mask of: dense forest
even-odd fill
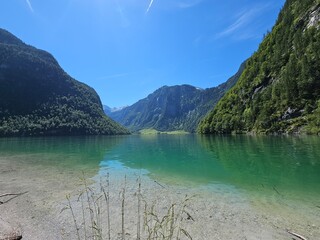
[[[228,90],[236,83],[243,71],[245,66],[245,62],[241,64],[241,65],[237,73],[226,81],[226,82],[216,87],[205,89],[201,89],[188,85],[166,86],[162,87],[146,97],[131,106],[125,108],[118,111],[112,111],[106,108],[105,112],[116,121],[133,131],[138,131],[144,129],[154,129],[158,131],[174,131],[181,130],[189,132],[195,132],[200,121],[217,103],[224,94]]]
[[[212,133],[242,133],[246,132],[259,133],[296,133],[319,134],[320,130],[320,7],[320,0],[287,0],[271,32],[267,33],[259,48],[248,61],[244,71],[236,85],[222,98],[213,111],[208,114],[198,127],[198,131],[205,134]]]
[[[99,97],[93,89],[82,83],[77,81],[64,72],[57,62],[49,53],[35,48],[24,43],[6,30],[0,29],[0,136],[28,136],[51,135],[82,135],[105,134],[123,134],[128,133],[128,131],[105,115],[103,111],[101,102]]]

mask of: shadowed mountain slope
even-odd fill
[[[0,136],[28,136],[51,135],[85,135],[108,134],[124,134],[129,132],[127,130],[106,116],[103,111],[100,99],[96,92],[90,87],[82,83],[77,81],[64,72],[52,55],[42,50],[37,49],[24,43],[6,30],[0,29]]]

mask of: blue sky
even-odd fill
[[[198,87],[205,88],[216,86],[225,81],[236,72],[241,62],[252,55],[257,49],[265,33],[272,28],[279,12],[285,1],[280,0],[150,0],[17,0],[0,0],[0,27],[5,28],[29,44],[52,53],[66,72],[76,79],[93,87],[98,93],[103,103],[111,107],[130,105],[164,85],[190,84]]]

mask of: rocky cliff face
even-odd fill
[[[276,133],[305,133],[316,134],[320,132],[320,33],[319,20],[320,4],[319,0],[287,0],[272,31],[268,34],[260,45],[258,51],[248,60],[246,68],[234,88],[223,97],[214,109],[201,123],[198,130],[202,133],[229,133],[233,132]]]
[[[308,25],[307,23],[307,28],[314,27],[316,27],[318,30],[320,27],[319,23],[320,21],[320,9],[319,4],[315,6],[311,9],[310,10],[307,14],[307,19]]]
[[[61,68],[56,60],[48,53],[25,44],[19,39],[5,30],[0,29],[0,136],[26,136],[49,135],[76,135],[99,134],[118,134],[129,133],[125,129],[104,115],[100,98],[92,88],[72,78]]]
[[[165,86],[157,90],[144,99],[141,100],[134,104],[119,111],[113,112],[109,112],[109,116],[133,131],[137,131],[143,129],[152,128],[161,131],[169,131],[182,130],[190,132],[194,132],[196,129],[199,122],[215,105],[218,101],[236,82],[244,69],[245,63],[243,63],[237,73],[226,82],[217,87],[206,89],[200,89],[190,85],[172,86],[171,87]]]

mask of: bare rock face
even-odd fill
[[[309,21],[307,25],[307,28],[314,27],[316,27],[318,30],[320,27],[320,23],[319,25],[320,19],[320,5],[319,5],[310,13],[309,17]]]
[[[302,111],[298,111],[297,109],[294,109],[290,107],[288,107],[288,108],[284,113],[281,118],[283,120],[285,120],[293,118],[300,116]]]

